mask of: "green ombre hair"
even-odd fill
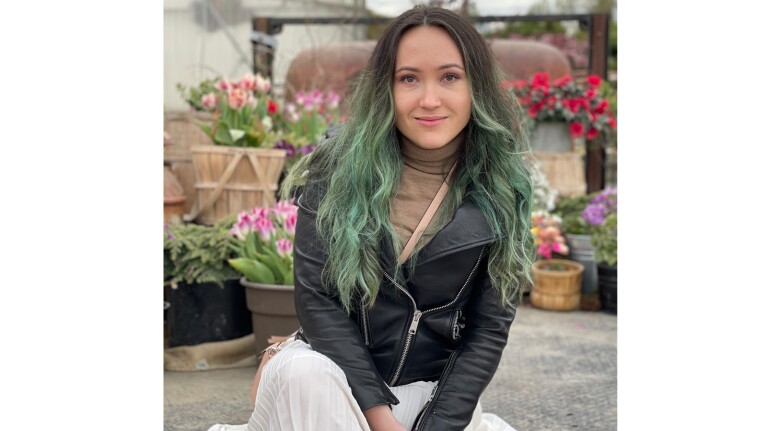
[[[328,257],[322,276],[323,282],[349,312],[358,299],[372,307],[384,275],[379,263],[382,236],[390,237],[397,248],[402,247],[390,219],[390,201],[399,186],[402,162],[394,115],[395,109],[392,88],[397,47],[404,33],[415,26],[434,26],[446,30],[461,52],[471,94],[471,113],[469,122],[464,130],[464,143],[460,156],[460,164],[445,202],[449,218],[463,199],[471,200],[484,215],[497,238],[490,250],[488,269],[492,284],[505,303],[517,306],[523,287],[531,282],[530,269],[535,254],[530,225],[532,186],[529,170],[522,156],[530,153],[522,122],[523,112],[512,93],[501,89],[502,74],[486,42],[468,20],[448,10],[426,6],[416,6],[391,22],[379,40],[349,99],[350,120],[337,133],[294,166],[283,183],[281,192],[284,199],[299,185],[316,182],[324,192],[316,214],[317,233],[328,247]]]

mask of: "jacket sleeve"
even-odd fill
[[[515,316],[515,308],[502,304],[500,297],[492,287],[487,270],[487,255],[482,264],[484,269],[476,282],[466,309],[466,326],[462,332],[462,342],[449,361],[445,368],[431,400],[412,429],[419,431],[463,431],[470,422],[480,396],[491,380],[496,371],[506,344],[510,326]]]
[[[359,328],[343,309],[339,301],[330,294],[321,283],[321,275],[327,256],[326,248],[317,234],[315,226],[315,218],[317,197],[313,187],[307,186],[298,201],[299,208],[296,227],[294,250],[294,271],[295,293],[294,297],[297,314],[304,336],[314,350],[323,354],[336,363],[344,372],[355,399],[363,412],[373,406],[400,403],[382,379],[365,345]]]

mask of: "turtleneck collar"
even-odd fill
[[[403,135],[401,135],[401,142],[400,146],[404,163],[414,169],[431,174],[439,174],[446,175],[459,155],[463,142],[463,133],[459,133],[459,135],[443,147],[436,149],[424,149],[417,146]]]

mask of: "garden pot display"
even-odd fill
[[[534,262],[532,266],[533,278],[533,288],[530,294],[530,300],[535,307],[547,310],[562,311],[568,311],[578,309],[580,305],[581,293],[581,282],[584,266],[578,262],[562,259],[549,259]],[[561,265],[565,269],[559,270],[546,269],[551,265]]]
[[[584,268],[581,285],[581,294],[594,294],[598,292],[598,278],[597,265],[595,259],[595,250],[591,240],[591,235],[573,234],[565,234],[569,248],[569,253],[568,258],[582,264]]]
[[[610,313],[617,314],[617,266],[598,264],[599,284],[599,292],[603,310]]]
[[[274,285],[250,282],[243,277],[240,282],[246,289],[247,306],[251,313],[252,319],[252,327],[256,342],[256,352],[260,352],[270,345],[268,339],[273,336],[288,336],[297,330],[300,326],[294,304],[294,285]]]
[[[247,309],[244,289],[236,279],[224,281],[223,288],[214,283],[188,284],[181,282],[176,289],[165,285],[166,321],[168,332],[168,347],[187,345],[195,345],[203,343],[229,340],[244,337],[252,332],[251,317]]]
[[[194,220],[201,224],[211,225],[232,214],[258,206],[267,207],[274,205],[279,180],[285,162],[286,150],[242,147],[231,147],[216,145],[195,146],[191,150],[196,180],[195,184],[196,198],[192,212],[183,217],[187,221]]]

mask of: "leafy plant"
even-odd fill
[[[235,239],[229,234],[229,227],[232,223],[233,218],[229,217],[213,226],[208,226],[193,224],[166,225],[164,229],[164,283],[176,289],[178,283],[195,284],[213,282],[222,287],[224,281],[237,278],[237,273],[227,264],[227,260],[233,256],[232,248],[236,243]]]
[[[249,211],[244,211],[239,214],[230,232],[231,237],[236,239],[236,243],[233,249],[235,257],[228,260],[229,264],[249,281],[266,284],[293,285],[293,245],[298,206],[292,205],[292,201],[281,201],[271,208],[256,207]]]
[[[595,248],[595,261],[599,263],[605,263],[612,266],[617,265],[617,221],[618,223],[617,212],[609,215],[605,218],[604,222],[596,231],[592,236],[592,243]]]
[[[582,212],[593,198],[598,194],[592,193],[587,195],[560,197],[554,210],[554,214],[558,215],[562,220],[562,229],[564,233],[570,234],[591,235],[595,229],[583,219]]]
[[[585,221],[593,227],[595,231],[592,235],[592,243],[595,248],[595,261],[598,263],[605,263],[609,265],[617,265],[617,189],[610,187],[603,190],[592,199],[582,213]]]

